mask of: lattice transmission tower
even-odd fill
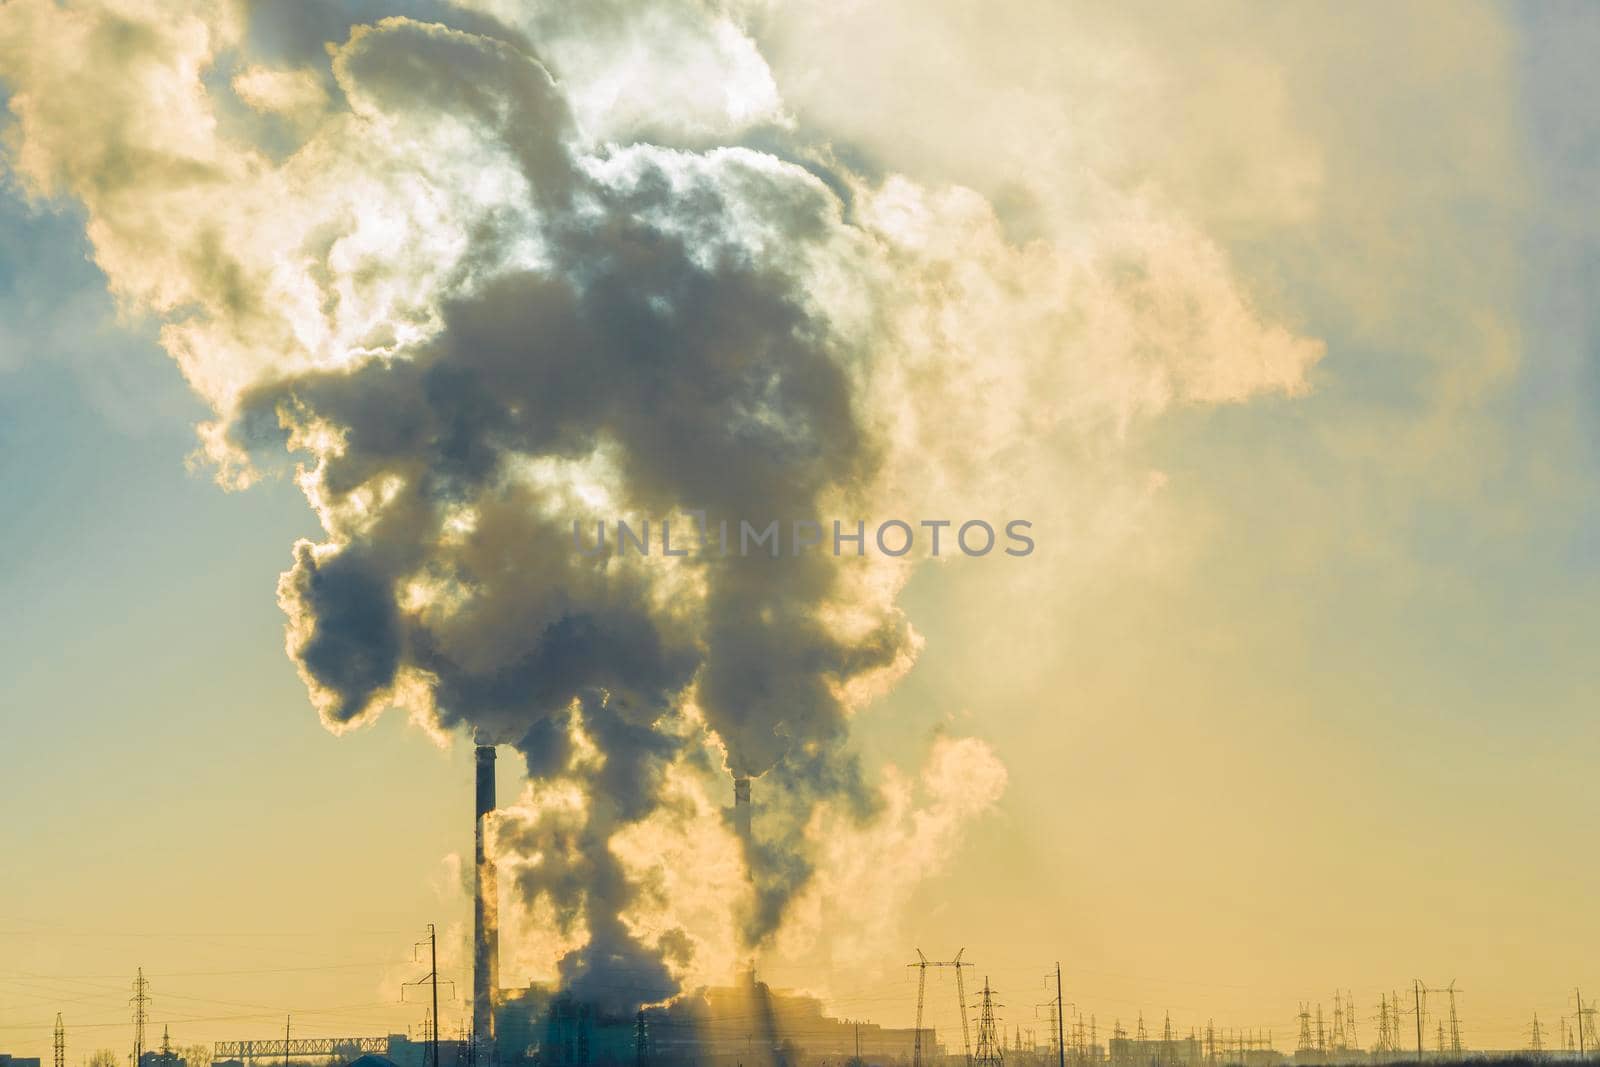
[[[918,961],[906,966],[918,968],[918,997],[913,1052],[913,1067],[923,1067],[924,1060],[923,1039],[923,1025],[927,971],[928,967],[949,967],[954,968],[962,1029],[964,1062],[970,1067],[973,1062],[964,989],[963,968],[971,968],[973,964],[963,961],[964,948],[950,961],[931,961],[918,949]]]
[[[1004,1060],[1004,1039],[999,1033],[995,1008],[1004,1006],[993,999],[993,992],[986,977],[979,1004],[980,1012],[976,1054],[973,1061],[976,1067],[1002,1067]]]
[[[133,1067],[142,1067],[142,1059],[145,1048],[145,1029],[148,1017],[148,1007],[151,999],[149,995],[149,984],[142,974],[142,967],[137,970],[137,975],[132,987],[134,995],[130,1000],[130,1004],[133,1008],[134,1036]]]

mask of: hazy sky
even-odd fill
[[[931,413],[865,498],[929,510],[1027,514],[1039,529],[1036,557],[923,566],[890,582],[922,644],[898,684],[852,711],[852,749],[887,806],[878,821],[816,852],[819,873],[760,962],[773,983],[824,991],[838,1014],[909,1025],[915,993],[902,964],[965,950],[1005,996],[1007,1025],[1033,1026],[1046,968],[1061,959],[1070,1001],[1108,1032],[1113,1020],[1266,1028],[1292,1048],[1297,1005],[1352,990],[1367,1043],[1380,993],[1457,980],[1465,1039],[1475,1047],[1522,1047],[1534,1010],[1547,1024],[1570,1012],[1573,985],[1593,985],[1600,850],[1592,778],[1600,757],[1600,351],[1595,312],[1600,14],[1590,5],[1159,9],[1026,3],[974,16],[962,2],[731,4],[724,24],[688,1],[642,5],[659,25],[577,19],[562,4],[473,3],[548,45],[578,125],[600,141],[764,147],[782,115],[862,183],[854,207],[916,291],[894,336],[907,355],[859,393],[893,427],[895,383]],[[192,301],[225,300],[166,237],[190,215],[230,219],[267,260],[323,182],[375,180],[348,160],[273,171],[325,118],[322,44],[386,13],[439,14],[430,3],[348,3],[346,17],[270,5],[241,20],[205,78],[224,137],[257,139],[238,171],[239,204],[162,202],[164,173],[141,155],[211,134],[178,103],[152,118],[150,62],[74,79],[71,42],[38,0],[0,2],[0,83],[13,113],[0,222],[0,666],[5,812],[0,833],[0,1051],[47,1056],[54,1013],[66,1014],[70,1059],[130,1043],[126,998],[134,967],[152,976],[156,1019],[181,1043],[280,1033],[375,1033],[420,1022],[421,1005],[397,1003],[426,922],[449,932],[448,970],[467,993],[459,855],[470,852],[470,745],[442,748],[398,713],[339,737],[322,726],[286,646],[276,586],[296,539],[333,537],[284,467],[242,491],[223,491],[194,431],[267,373],[298,373],[245,315],[169,329]],[[512,931],[507,981],[550,975],[554,943]],[[127,3],[67,6],[142,19],[165,6],[205,25],[226,3]],[[98,108],[120,84],[140,117],[128,134]],[[704,935],[701,980],[736,958],[715,929]],[[177,35],[147,54],[206,55],[216,42]],[[522,786],[515,759],[501,759],[504,798]],[[954,1023],[954,991],[940,991],[934,1025]],[[395,283],[438,285],[430,261]],[[450,242],[429,229],[417,261]]]

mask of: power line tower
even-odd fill
[[[1536,1010],[1533,1015],[1531,1030],[1531,1038],[1529,1050],[1536,1058],[1541,1058],[1544,1051],[1541,1026]]]
[[[148,1006],[150,1002],[149,985],[143,975],[141,966],[137,971],[133,987],[134,996],[130,1000],[130,1004],[133,1008],[134,1034],[133,1067],[142,1067],[141,1061],[144,1051],[145,1029],[148,1016]]]
[[[1301,1002],[1299,1016],[1299,1034],[1296,1049],[1297,1053],[1311,1053],[1314,1049],[1311,1033],[1309,1003]]]
[[[1449,1003],[1449,1017],[1450,1051],[1454,1054],[1460,1054],[1463,1050],[1458,1017],[1456,1007],[1456,992],[1455,981],[1453,978],[1445,990],[1448,995]]]
[[[1423,1039],[1424,1023],[1427,1013],[1427,993],[1445,993],[1449,998],[1448,1018],[1448,1038],[1446,1034],[1446,1020],[1440,1020],[1437,1025],[1438,1036],[1437,1049],[1440,1053],[1449,1052],[1460,1053],[1462,1049],[1459,1023],[1455,1003],[1455,995],[1458,991],[1453,980],[1445,988],[1428,988],[1419,980],[1414,980],[1414,998],[1417,1015],[1417,1053],[1420,1061],[1423,1057]]]
[[[977,1050],[973,1063],[978,1067],[1002,1067],[1004,1060],[1003,1038],[998,1033],[995,1007],[1004,1007],[993,1000],[993,991],[986,977],[980,1001],[980,1019],[978,1031]]]
[[[1388,998],[1386,994],[1380,994],[1380,1011],[1376,1019],[1378,1027],[1378,1034],[1374,1048],[1375,1052],[1386,1053],[1394,1051]]]
[[[1342,993],[1336,990],[1334,996],[1334,1006],[1333,1019],[1330,1043],[1333,1049],[1340,1050],[1344,1048],[1347,1043],[1345,1031],[1345,1013]]]
[[[57,1013],[55,1021],[53,1040],[54,1067],[65,1067],[65,1034],[63,1017],[61,1013]]]
[[[1064,1033],[1064,1028],[1058,1028],[1057,1019],[1057,1008],[1055,998],[1035,1005],[1035,1016],[1041,1008],[1046,1010],[1048,1027],[1047,1052],[1049,1060],[1054,1061],[1058,1059],[1058,1050],[1064,1063],[1065,1047],[1059,1044],[1058,1029]]]
[[[1345,1009],[1346,1039],[1348,1047],[1352,1050],[1359,1050],[1360,1047],[1356,1023],[1356,1007],[1352,992],[1347,989],[1345,993],[1344,1005]]]
[[[931,961],[918,949],[919,960],[906,966],[918,968],[918,1000],[913,1052],[913,1067],[923,1067],[923,1024],[927,968],[932,967],[949,967],[954,968],[962,1028],[964,1061],[967,1067],[972,1067],[973,1061],[964,991],[963,969],[975,966],[962,960],[964,948],[950,961]]]
[[[1319,1001],[1316,1010],[1315,1022],[1316,1046],[1319,1054],[1325,1054],[1327,1050],[1327,1043],[1324,1025],[1323,1008]]]

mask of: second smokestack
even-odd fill
[[[498,983],[498,949],[497,886],[495,866],[486,846],[486,817],[496,810],[495,749],[492,745],[477,745],[476,751],[474,941],[472,1035],[481,1063],[494,1063],[491,1050],[494,1033],[493,1002]]]

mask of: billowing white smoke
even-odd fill
[[[1023,238],[974,190],[923,187],[789,111],[747,20],[772,30],[776,11],[706,0],[426,3],[298,6],[211,0],[13,0],[0,7],[0,74],[10,94],[9,163],[30,194],[80,202],[96,258],[127,313],[159,317],[162,342],[217,415],[200,433],[221,482],[244,487],[288,448],[326,537],[297,545],[279,589],[291,654],[327,727],[343,731],[397,705],[438,736],[462,729],[521,750],[532,782],[522,804],[500,821],[497,845],[526,905],[555,920],[564,981],[596,998],[627,987],[618,1008],[667,996],[793,926],[827,889],[877,895],[858,850],[893,853],[900,876],[934,868],[1003,789],[1004,770],[978,741],[940,741],[924,781],[926,809],[913,813],[903,777],[876,786],[850,749],[848,721],[911,667],[920,641],[895,604],[911,563],[878,556],[584,558],[571,548],[572,519],[704,511],[714,519],[1026,518],[1063,454],[1113,448],[1131,425],[1177,403],[1235,402],[1264,391],[1299,392],[1321,348],[1257,319],[1212,243],[1148,201],[1094,185],[1100,212],[1069,233]],[[754,878],[694,879],[741,866],[711,793],[732,772],[759,776],[761,815],[743,861]]]

